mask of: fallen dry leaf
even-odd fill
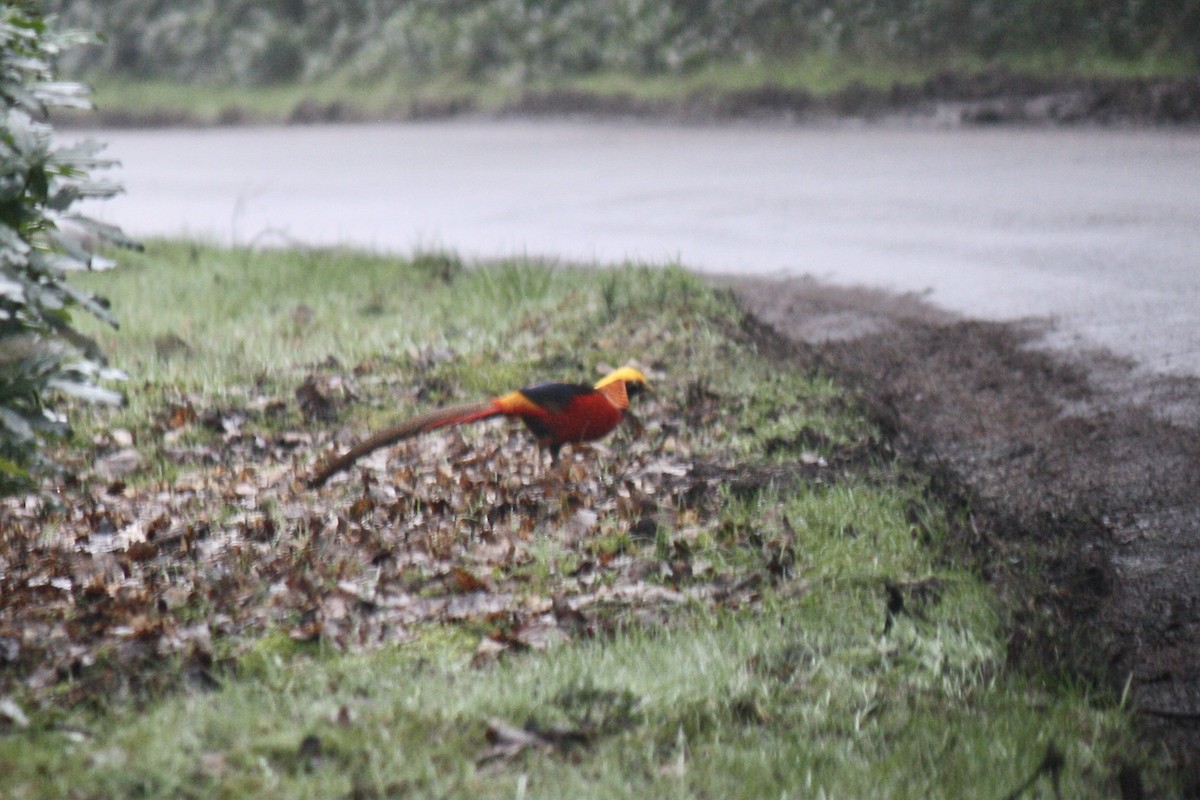
[[[96,474],[106,480],[111,481],[131,475],[141,466],[141,455],[131,447],[126,447],[111,453],[97,458],[93,467]]]
[[[500,759],[511,759],[531,748],[549,748],[551,743],[538,735],[498,718],[493,718],[488,721],[485,736],[490,746],[479,755],[476,760],[477,764],[483,764]]]
[[[21,707],[10,697],[0,697],[0,720],[20,728],[25,728],[29,726],[29,721],[27,716]]]
[[[143,479],[138,452],[116,446],[139,438],[118,433],[97,438],[96,455],[80,457],[80,479],[65,476],[39,494],[0,500],[0,694],[65,704],[123,687],[133,670],[148,688],[180,681],[211,682],[222,667],[213,652],[234,653],[267,630],[284,630],[295,638],[353,652],[395,646],[429,623],[488,626],[474,659],[483,664],[511,650],[542,650],[570,637],[592,636],[642,618],[649,624],[679,605],[737,606],[755,602],[763,582],[786,578],[795,567],[790,538],[744,545],[762,552],[760,567],[721,572],[695,553],[701,541],[719,538],[708,522],[725,484],[746,478],[743,469],[699,462],[679,436],[667,455],[650,432],[679,412],[650,403],[643,413],[647,434],[612,448],[566,448],[557,471],[539,463],[524,431],[498,424],[414,440],[379,451],[319,493],[307,490],[297,475],[350,431],[269,433],[287,402],[250,391],[244,407],[203,408],[195,397],[169,397],[154,419],[161,455],[179,466],[172,483]],[[319,418],[323,402],[340,408],[368,378],[313,374],[297,391],[298,402]],[[497,727],[497,752],[548,740],[530,733],[513,740]],[[211,439],[179,448],[183,431]],[[92,458],[103,483],[89,482],[87,464]],[[720,537],[736,543],[742,531]]]

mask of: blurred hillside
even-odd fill
[[[46,10],[61,15],[60,26],[100,31],[108,42],[68,53],[62,66],[68,74],[231,84],[247,86],[318,80],[341,73],[365,80],[401,71],[415,77],[448,75],[518,86],[533,81],[606,72],[646,76],[683,74],[717,63],[791,60],[815,53],[928,62],[963,57],[1001,65],[1040,59],[1069,68],[1099,60],[1167,64],[1175,74],[1195,69],[1200,57],[1200,4],[1193,0],[836,0],[398,0],[124,0],[44,0]]]

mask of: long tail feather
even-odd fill
[[[348,468],[358,459],[374,451],[415,435],[441,428],[489,418],[503,414],[492,401],[488,400],[443,408],[407,419],[374,434],[355,445],[342,455],[327,461],[307,480],[310,487],[322,486],[332,475]]]

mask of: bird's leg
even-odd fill
[[[626,410],[623,420],[627,427],[632,426],[632,436],[639,437],[645,433],[645,427],[638,417],[628,410]]]
[[[561,444],[550,444],[551,460],[551,474],[550,479],[554,484],[554,493],[557,499],[558,515],[562,517],[567,515],[571,506],[571,493],[567,490],[570,465],[570,459],[560,459]]]
[[[560,486],[563,487],[569,483],[572,459],[560,459],[560,453],[561,445],[553,445],[551,448],[551,467]]]
[[[570,454],[571,458],[563,458],[558,467],[558,475],[560,480],[565,485],[570,485],[572,482],[572,469],[575,462],[575,455],[577,451],[577,445],[572,445],[572,449]]]
[[[540,440],[535,447],[535,458],[533,468],[533,483],[540,483],[544,458],[544,454],[543,450],[545,446]]]

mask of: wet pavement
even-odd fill
[[[1193,130],[954,128],[846,124],[822,126],[748,125],[671,126],[642,123],[461,120],[402,124],[87,132],[121,160],[126,194],[93,210],[138,236],[182,234],[241,244],[345,244],[396,252],[443,246],[479,258],[525,253],[586,262],[675,261],[703,271],[761,275],[811,275],[836,284],[862,284],[922,294],[939,306],[982,319],[1054,318],[1053,342],[1070,348],[1100,345],[1156,371],[1200,376],[1200,132]]]

